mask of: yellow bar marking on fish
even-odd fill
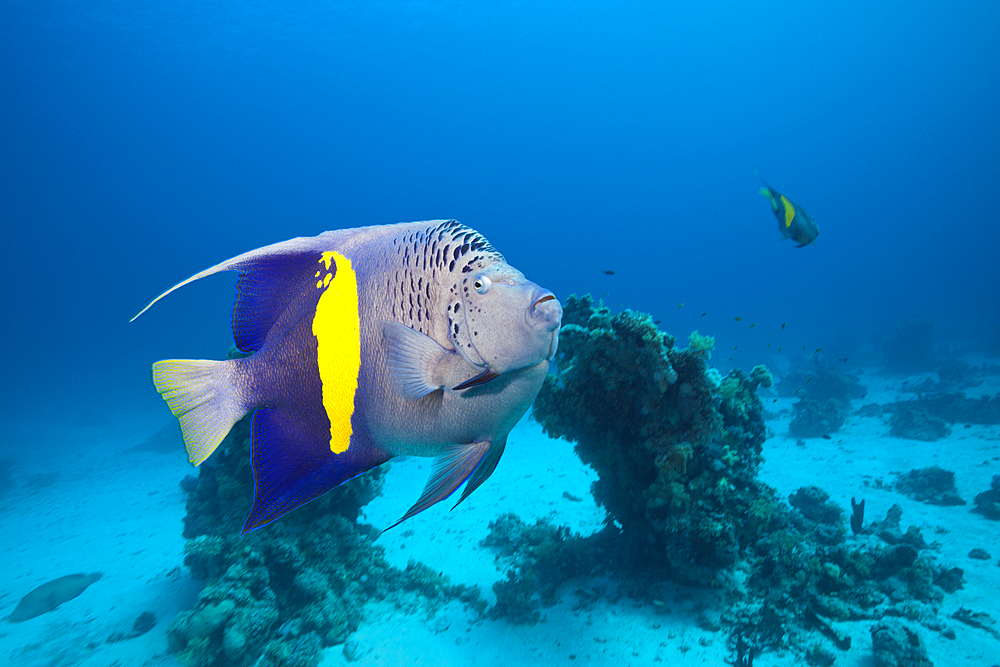
[[[780,198],[784,206],[785,227],[787,228],[790,227],[792,221],[795,215],[795,208],[787,198],[782,194]]]
[[[317,287],[323,290],[316,307],[311,329],[317,340],[317,363],[322,389],[322,401],[330,423],[330,448],[333,453],[340,454],[348,450],[352,433],[351,421],[360,367],[360,336],[357,277],[348,258],[334,251],[323,252],[319,262],[325,265],[327,272],[334,266],[334,273],[327,273]]]
[[[329,271],[334,257],[344,257],[335,251],[326,251],[323,252],[319,261],[324,264],[326,270]],[[319,275],[317,272],[317,277]]]

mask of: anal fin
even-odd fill
[[[254,477],[254,500],[252,509],[243,526],[243,533],[256,529],[321,496],[342,483],[388,460],[390,456],[374,445],[366,444],[362,438],[353,438],[347,450],[336,455],[329,446],[329,425],[325,420],[311,421],[304,415],[289,410],[261,409],[254,413],[251,430],[252,462]]]
[[[491,444],[486,454],[473,472],[464,488],[461,496],[453,508],[462,502],[474,491],[492,475],[504,451],[506,443],[506,435],[503,438]]]
[[[433,473],[420,497],[404,516],[390,527],[391,528],[446,498],[471,476],[490,451],[491,443],[485,441],[452,447],[436,458],[433,465]]]

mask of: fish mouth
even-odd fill
[[[552,301],[557,300],[553,293],[549,293],[539,298],[531,305],[530,310],[530,315],[535,315],[536,309],[542,304],[548,301]]]
[[[551,291],[539,289],[535,294],[531,304],[526,313],[527,319],[531,327],[555,332],[560,326],[562,314],[562,306]]]

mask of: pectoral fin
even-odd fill
[[[454,353],[447,350],[431,338],[404,325],[397,322],[383,320],[381,324],[384,338],[387,344],[390,374],[398,389],[406,398],[416,400],[443,387],[443,383],[436,378],[436,372],[447,358]]]

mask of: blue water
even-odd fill
[[[1000,354],[1000,4],[996,0],[823,2],[597,2],[593,0],[435,2],[367,0],[317,2],[4,0],[0,5],[0,341],[3,347],[0,419],[48,430],[148,415],[151,432],[171,419],[149,380],[149,363],[160,358],[223,358],[231,342],[232,275],[212,277],[171,295],[133,324],[128,320],[159,292],[201,269],[255,247],[328,229],[433,218],[455,218],[480,231],[527,277],[559,295],[592,293],[613,307],[647,311],[684,342],[693,329],[718,337],[713,363],[724,372],[765,362],[778,370],[807,361],[815,348],[857,352],[876,365],[882,344],[907,318],[922,314],[934,327],[935,344],[951,350]],[[821,229],[817,245],[800,248],[780,237],[754,170],[814,215]],[[3,438],[0,455],[29,461],[22,440]]]
[[[997,260],[1000,247],[1000,5],[990,1],[951,3],[874,1],[847,9],[841,3],[513,2],[45,2],[7,0],[0,9],[0,212],[3,222],[3,411],[15,416],[66,398],[90,412],[161,408],[148,380],[148,362],[166,356],[218,357],[229,343],[228,318],[232,278],[218,278],[186,288],[131,325],[127,320],[161,290],[204,267],[263,244],[333,228],[451,216],[483,232],[528,277],[560,294],[592,292],[612,305],[648,311],[683,340],[694,327],[740,349],[730,364],[748,366],[764,359],[782,321],[786,346],[821,346],[842,332],[861,342],[878,340],[911,314],[925,314],[941,340],[962,339],[997,349],[1000,329]],[[757,192],[756,167],[773,186],[805,206],[822,228],[815,248],[779,242],[774,218]]]

